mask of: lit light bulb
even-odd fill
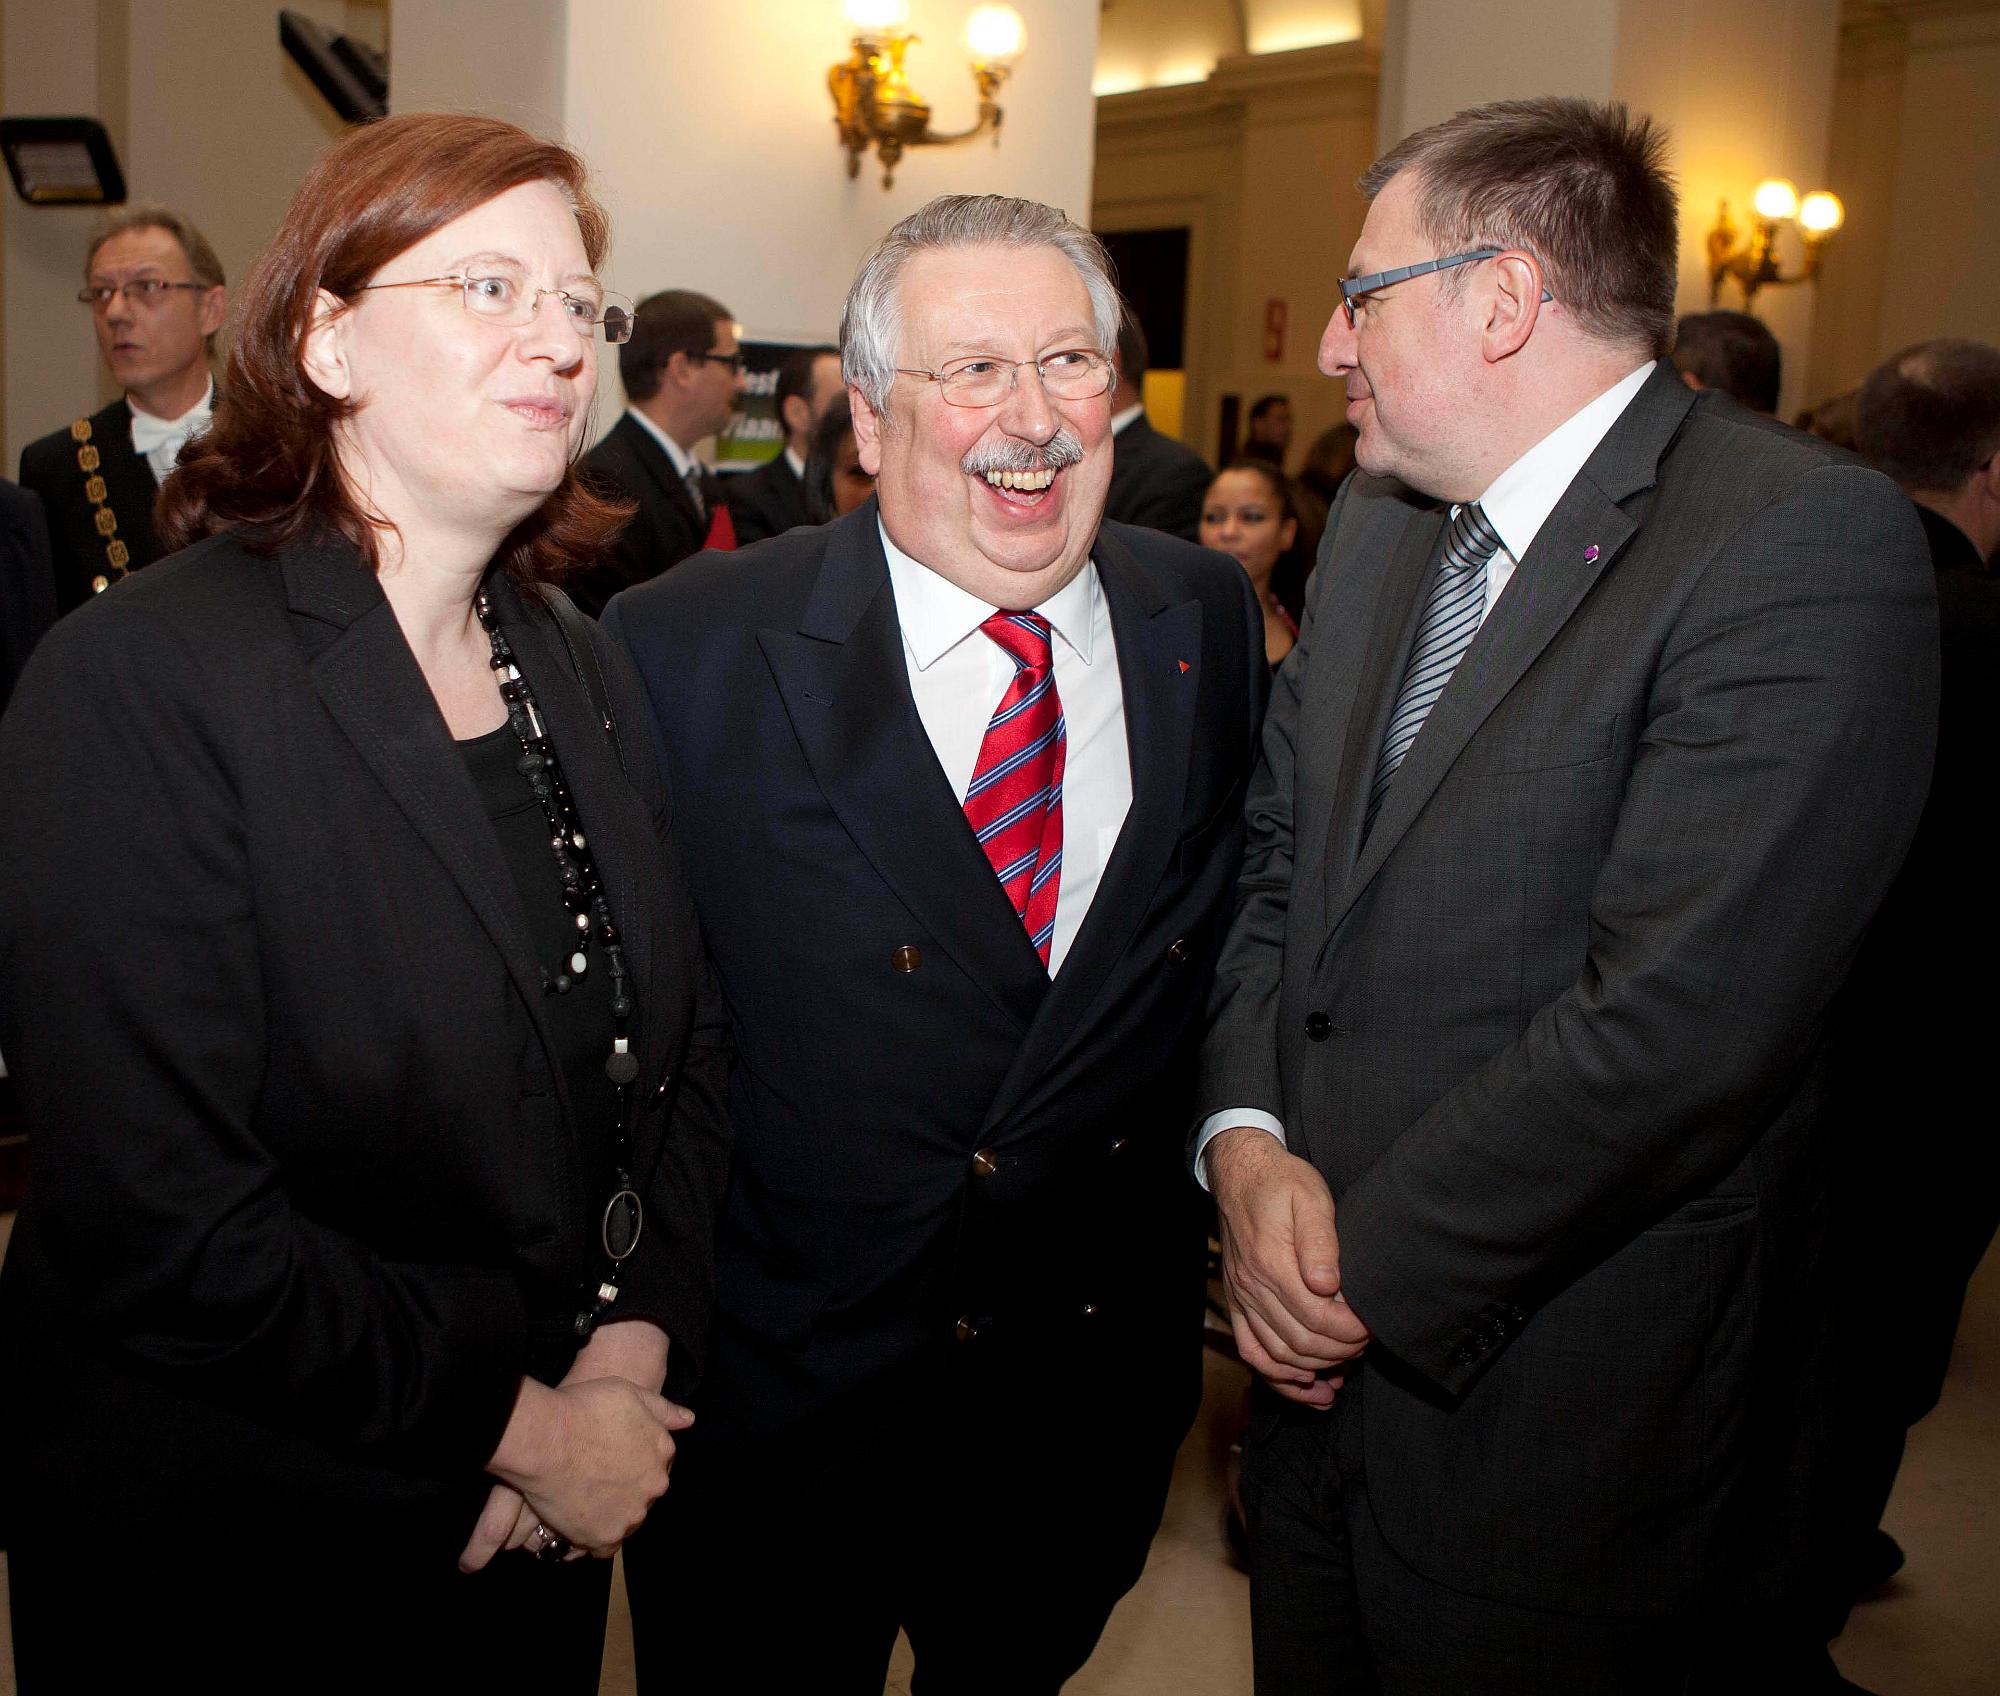
[[[1800,204],[1797,216],[1802,230],[1816,237],[1829,235],[1839,229],[1844,221],[1844,206],[1838,197],[1828,191],[1815,191],[1806,195]]]
[[[844,0],[844,12],[849,25],[858,33],[873,34],[891,30],[900,31],[906,28],[909,20],[909,0]]]
[[[1767,179],[1757,186],[1753,199],[1754,208],[1760,218],[1773,221],[1792,219],[1799,210],[1799,199],[1795,186],[1787,179]]]
[[[965,41],[976,62],[988,64],[1006,63],[1018,55],[1024,45],[1025,27],[1019,12],[1009,4],[983,4],[976,7],[969,16],[965,31]]]

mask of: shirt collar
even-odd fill
[[[902,551],[890,537],[878,514],[878,532],[888,564],[902,634],[919,671],[924,671],[979,628],[997,610]],[[1092,664],[1092,638],[1100,589],[1094,558],[1055,594],[1033,609],[1047,619],[1052,629],[1086,666]]]
[[[788,445],[782,451],[784,458],[796,477],[803,481],[805,473],[805,460]]]
[[[1495,478],[1478,502],[1508,553],[1517,563],[1524,558],[1538,532],[1584,465],[1654,371],[1656,365],[1649,361],[1597,396],[1525,452]]]
[[[678,476],[685,480],[695,464],[693,457],[668,435],[658,424],[636,407],[628,407],[628,416],[636,420],[667,452]]]
[[[1110,421],[1110,428],[1114,436],[1122,432],[1131,424],[1142,416],[1144,412],[1143,402],[1139,402],[1115,414]]]
[[[135,418],[147,419],[164,431],[179,432],[183,426],[199,425],[212,415],[215,387],[212,375],[201,398],[182,414],[170,419],[162,419],[138,406],[129,395],[126,397],[128,408]]]

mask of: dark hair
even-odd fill
[[[1860,392],[1857,387],[1843,391],[1801,411],[1794,421],[1796,427],[1851,452],[1858,452],[1855,430],[1855,419]]]
[[[1358,430],[1352,424],[1340,423],[1325,430],[1309,446],[1299,473],[1299,481],[1330,503],[1341,484],[1355,467]]]
[[[809,523],[820,524],[831,522],[836,516],[833,487],[836,463],[843,440],[853,434],[850,398],[844,393],[814,425],[810,436],[803,483],[803,492]]]
[[[788,439],[789,432],[785,419],[785,402],[791,398],[804,398],[810,410],[815,370],[822,359],[839,357],[838,349],[831,345],[819,345],[795,350],[786,355],[780,365],[775,386],[773,403],[781,439]]]
[[[1905,348],[1871,373],[1860,390],[1856,422],[1857,445],[1863,456],[1908,491],[1955,493],[2000,450],[2000,348],[1968,339],[1937,339]]]
[[[1640,342],[1657,356],[1670,346],[1678,268],[1677,194],[1665,165],[1666,133],[1648,117],[1633,118],[1622,103],[1600,104],[1568,97],[1543,97],[1474,107],[1406,138],[1363,173],[1359,187],[1372,200],[1404,169],[1416,171],[1417,220],[1441,256],[1483,246],[1522,249],[1539,260],[1547,289],[1584,329],[1607,340]],[[1446,289],[1465,287],[1466,268],[1440,274]]]
[[[1142,385],[1149,363],[1149,349],[1143,328],[1129,302],[1121,299],[1120,323],[1116,339],[1116,354],[1120,378],[1135,387]]]
[[[694,291],[677,289],[658,292],[638,302],[631,338],[619,347],[619,368],[625,392],[632,400],[648,400],[658,393],[672,354],[679,353],[692,357],[713,350],[716,323],[734,320],[729,309],[709,296]]]
[[[1286,394],[1273,392],[1262,396],[1249,408],[1248,418],[1251,423],[1258,422],[1279,405],[1283,405],[1289,408],[1289,398]]]
[[[1721,310],[1683,316],[1678,322],[1672,356],[1676,368],[1695,377],[1704,387],[1724,392],[1753,410],[1774,415],[1778,405],[1781,377],[1781,351],[1777,339],[1762,321],[1745,312]]]
[[[586,166],[570,151],[499,120],[467,115],[405,114],[355,129],[323,153],[305,177],[276,235],[254,264],[238,299],[232,346],[211,427],[191,444],[159,496],[155,525],[169,552],[227,528],[245,527],[247,546],[267,554],[313,529],[331,526],[377,564],[377,532],[387,521],[365,512],[339,469],[335,428],[357,405],[329,395],[306,376],[301,357],[321,289],[346,302],[390,261],[427,236],[513,187],[546,180],[562,189],[573,207],[588,260],[596,267],[609,246],[608,220],[588,191]],[[633,509],[587,491],[573,464],[562,482],[503,542],[499,562],[520,583],[551,577],[606,547]]]
[[[1219,469],[1208,486],[1210,490],[1220,478],[1233,472],[1249,473],[1261,477],[1281,509],[1280,518],[1298,521],[1301,515],[1291,479],[1268,459],[1245,455],[1233,459]],[[1206,505],[1206,489],[1203,504]]]

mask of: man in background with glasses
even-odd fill
[[[105,364],[124,392],[108,407],[28,444],[21,455],[20,483],[40,495],[48,517],[55,572],[58,615],[71,610],[122,577],[160,557],[150,518],[153,501],[185,442],[207,425],[215,397],[209,362],[226,310],[225,278],[213,249],[188,219],[166,208],[146,207],[121,213],[97,230],[86,256],[85,281],[76,298],[90,317]]]
[[[734,1015],[732,1188],[717,1230],[719,1325],[698,1426],[682,1449],[662,1524],[626,1551],[642,1690],[880,1691],[899,1626],[914,1645],[917,1689],[1051,1696],[1088,1656],[1115,1601],[1137,1580],[1199,1392],[1206,1231],[1181,1148],[1195,1042],[1242,840],[1241,802],[1267,686],[1261,614],[1235,562],[1157,532],[1104,523],[1118,298],[1100,244],[1054,208],[995,196],[946,196],[899,224],[861,267],[842,316],[841,351],[859,451],[877,494],[841,520],[758,543],[755,566],[708,556],[618,597],[604,615],[644,679],[699,917]]]
[[[1404,140],[1361,179],[1371,204],[1319,352],[1321,369],[1344,384],[1360,464],[1331,511],[1298,645],[1279,674],[1249,803],[1250,839],[1203,1060],[1196,1161],[1218,1200],[1238,1346],[1262,1378],[1245,1453],[1253,1628],[1259,1696],[1340,1690],[1387,1696],[1626,1696],[1839,1688],[1805,1606],[1831,1417],[1875,1343],[1829,1300],[1829,1272],[1874,1244],[1828,1234],[1827,1009],[1912,833],[1928,779],[1937,708],[1937,612],[1920,531],[1887,479],[1682,383],[1670,362],[1678,260],[1676,202],[1659,129],[1619,107],[1549,98],[1479,107]]]
[[[726,427],[744,389],[737,326],[728,308],[702,293],[677,289],[658,292],[639,302],[629,338],[620,348],[619,367],[628,402],[626,413],[585,457],[586,467],[601,490],[636,503],[639,510],[607,559],[564,585],[579,606],[594,617],[619,589],[654,578],[703,548],[734,546],[734,532],[716,480],[696,456],[696,446]]]

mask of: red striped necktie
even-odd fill
[[[1010,656],[1016,672],[989,722],[964,804],[965,814],[1045,967],[1049,962],[1060,881],[1063,835],[1061,798],[1066,749],[1065,722],[1055,683],[1049,624],[1040,614],[998,612],[984,622],[981,630]]]

